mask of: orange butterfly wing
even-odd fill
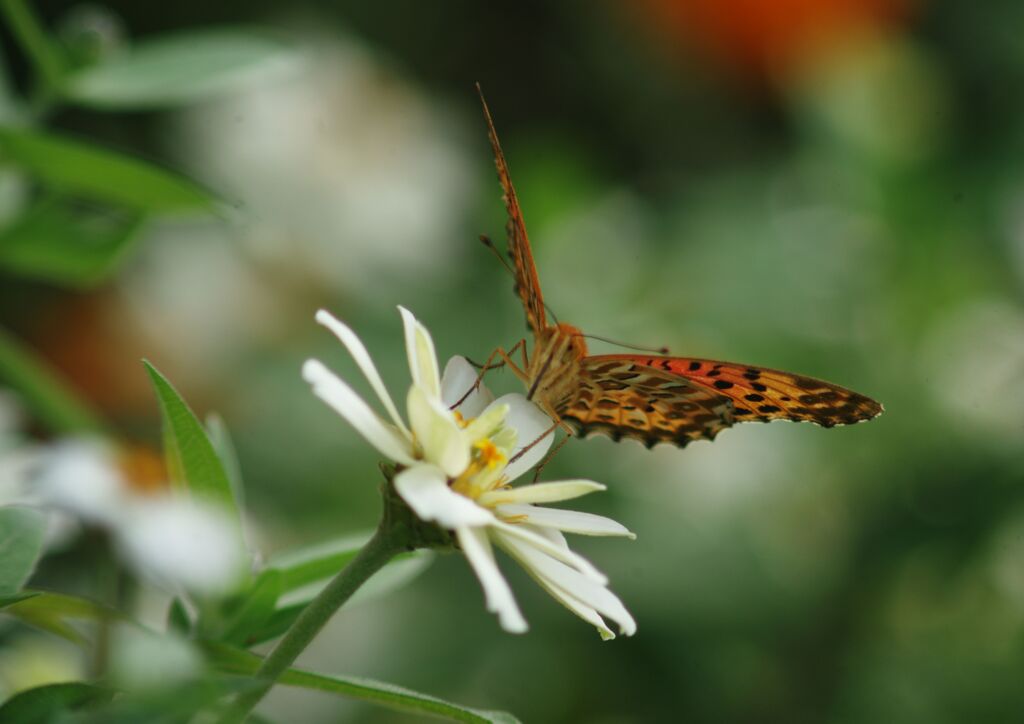
[[[596,363],[631,362],[652,367],[677,376],[715,391],[731,400],[735,422],[752,421],[765,422],[778,419],[812,422],[824,427],[857,423],[875,418],[883,411],[882,405],[869,397],[828,382],[788,372],[727,362],[690,358],[635,355],[602,355],[586,359]]]
[[[528,325],[536,336],[547,327],[546,315],[538,277],[524,221],[515,191],[510,178],[508,166],[499,142],[490,112],[478,83],[477,87],[488,128],[488,132],[494,155],[498,176],[504,192],[504,199],[508,214],[507,231],[509,249],[512,257],[516,276],[516,288],[526,312]]]
[[[582,438],[594,433],[604,433],[616,441],[624,437],[639,439],[648,448],[662,441],[683,447],[693,440],[712,439],[722,430],[734,424],[733,404],[730,398],[716,390],[624,356],[586,357],[581,361],[575,391],[566,399],[555,403],[555,409],[561,419],[569,423]]]

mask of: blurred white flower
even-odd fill
[[[39,455],[40,446],[28,442],[21,436],[22,420],[21,410],[13,393],[0,388],[0,505],[13,505],[32,502],[28,486],[29,471]]]
[[[262,262],[334,288],[372,297],[391,287],[380,279],[416,281],[448,271],[445,252],[458,242],[462,220],[472,202],[473,174],[467,153],[459,146],[449,115],[357,41],[332,32],[331,38],[308,38],[302,66],[286,82],[268,83],[189,109],[180,116],[181,149],[198,175],[237,200],[253,226],[241,241]]]
[[[316,319],[330,329],[347,348],[384,406],[389,420],[378,414],[343,381],[316,360],[307,360],[302,373],[317,395],[340,414],[372,445],[401,467],[393,482],[396,490],[418,517],[453,532],[484,590],[488,610],[497,613],[502,627],[511,632],[524,632],[528,627],[493,557],[492,544],[504,549],[548,592],[571,611],[596,627],[604,639],[615,637],[601,616],[614,620],[624,635],[634,634],[636,624],[619,599],[607,587],[607,578],[585,559],[569,549],[562,532],[609,536],[633,536],[619,523],[600,516],[536,505],[574,498],[605,487],[582,479],[512,487],[508,484],[538,462],[550,446],[550,419],[522,395],[514,394],[495,399],[483,385],[466,395],[478,377],[464,357],[451,358],[441,379],[432,340],[426,329],[406,310],[401,308],[412,382],[408,395],[408,425],[402,420],[364,346],[352,330],[323,310]]]
[[[246,554],[239,543],[227,514],[214,506],[176,495],[169,489],[141,490],[121,471],[115,451],[99,440],[74,439],[56,443],[41,456],[34,480],[38,504],[71,516],[85,524],[107,529],[122,558],[146,579],[175,591],[180,587],[200,595],[216,595],[229,592],[238,581],[246,563]]]
[[[25,436],[23,411],[14,393],[0,388],[0,506],[21,506],[38,507],[41,501],[33,479],[34,471],[38,468],[48,449],[46,445],[33,441]],[[45,544],[47,549],[60,546],[74,533],[76,526],[69,516],[52,511],[48,517]]]

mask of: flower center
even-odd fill
[[[166,490],[169,486],[167,473],[163,458],[150,448],[141,445],[127,444],[118,449],[116,464],[127,485],[132,492],[140,494],[150,494],[159,493]]]
[[[487,468],[492,469],[507,462],[507,458],[495,444],[489,439],[484,439],[475,443],[476,456],[482,464],[486,465]]]
[[[472,499],[476,499],[480,494],[497,486],[502,480],[502,472],[507,461],[507,455],[487,437],[473,443],[473,448],[471,462],[463,472],[450,484],[453,490]]]

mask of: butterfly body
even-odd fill
[[[863,422],[882,413],[882,406],[871,398],[825,381],[779,370],[704,359],[633,354],[589,355],[582,332],[571,324],[549,324],[523,217],[489,110],[480,94],[508,216],[508,244],[519,295],[534,342],[532,353],[527,352],[523,339],[522,368],[502,349],[495,351],[527,386],[528,394],[554,420],[582,436],[600,432],[616,440],[627,437],[636,439],[649,447],[662,442],[682,447],[698,439],[712,440],[722,430],[738,422],[776,420],[809,421],[825,427]]]
[[[577,390],[576,380],[581,372],[580,362],[587,357],[587,346],[580,330],[568,324],[546,326],[536,337],[533,353],[527,356],[526,373],[524,380],[528,390],[528,396],[549,412],[563,407],[575,397]]]

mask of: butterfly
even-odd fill
[[[695,440],[712,440],[722,430],[740,422],[783,420],[812,422],[824,427],[857,423],[875,418],[883,411],[882,405],[869,397],[831,383],[785,371],[715,360],[644,354],[621,354],[589,355],[582,331],[568,323],[549,323],[520,205],[486,100],[478,87],[508,215],[507,234],[516,286],[533,339],[533,352],[527,353],[525,338],[507,352],[500,348],[495,351],[527,387],[527,395],[556,422],[582,438],[600,432],[614,439],[635,438],[648,447],[665,442],[682,447]],[[517,365],[510,355],[520,348],[522,365]]]

